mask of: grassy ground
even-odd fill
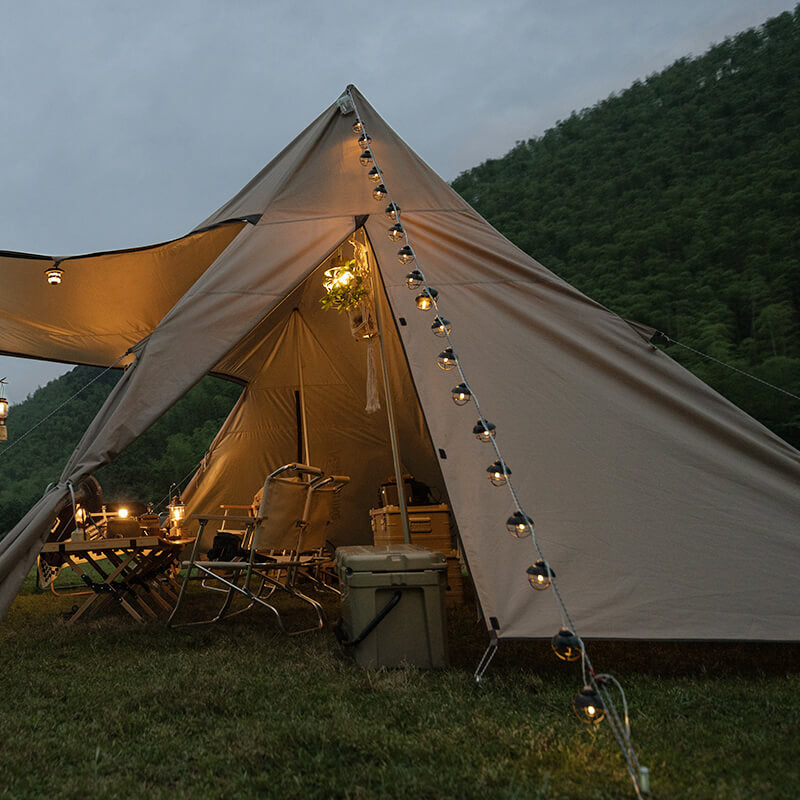
[[[502,646],[480,690],[471,675],[486,641],[469,610],[450,616],[451,668],[433,673],[407,668],[365,672],[343,656],[329,630],[298,637],[281,636],[266,614],[253,611],[214,626],[170,631],[160,622],[138,625],[114,607],[68,629],[62,615],[75,600],[34,593],[29,584],[0,628],[3,669],[0,678],[0,797],[202,798],[624,798],[634,796],[620,754],[605,724],[590,732],[570,713],[570,699],[580,688],[579,667],[558,663],[544,643],[512,643]],[[613,671],[625,684],[631,705],[634,740],[642,762],[651,768],[654,798],[800,798],[797,727],[800,705],[797,687],[800,647],[695,646],[595,643],[591,651],[596,668]]]

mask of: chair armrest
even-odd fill
[[[197,520],[200,522],[208,521],[231,522],[238,522],[248,524],[253,522],[258,518],[249,516],[222,515],[216,514],[194,514],[190,516],[190,520]]]

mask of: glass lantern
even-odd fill
[[[460,383],[451,390],[451,395],[454,403],[458,406],[464,406],[471,400],[471,392],[468,386],[464,383]]]
[[[437,364],[443,371],[448,371],[456,367],[457,362],[457,358],[452,348],[447,348],[440,352],[437,358]]]

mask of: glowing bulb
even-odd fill
[[[465,383],[461,383],[451,390],[451,395],[453,400],[456,405],[463,406],[467,404],[471,398],[471,392]]]
[[[416,258],[412,249],[407,245],[398,250],[397,257],[401,264],[406,264],[411,263]]]
[[[323,282],[323,286],[328,293],[335,288],[344,287],[350,284],[354,280],[355,276],[347,265],[340,265],[327,270],[324,273],[325,280]]]
[[[590,725],[595,725],[600,723],[605,717],[605,708],[601,698],[595,689],[587,685],[583,689],[574,699],[572,704],[573,710],[578,718],[583,722]]]
[[[416,269],[406,275],[405,280],[407,288],[412,291],[417,289],[424,283],[424,278],[421,272]]]
[[[75,510],[75,520],[77,524],[82,526],[86,521],[86,510],[79,506]]]
[[[363,166],[369,166],[373,161],[372,153],[368,150],[364,150],[361,154],[359,158],[360,161]]]
[[[388,195],[388,191],[383,183],[381,183],[374,189],[372,193],[373,197],[376,201],[381,201]]]
[[[489,479],[494,486],[501,486],[507,483],[507,476],[511,474],[511,470],[500,460],[497,460],[486,469]]]
[[[185,510],[185,506],[179,497],[173,498],[168,506],[170,520],[173,526],[174,527],[178,527],[184,518]]]
[[[117,512],[120,519],[127,519],[129,515],[129,511],[128,509],[124,507],[120,507]]]
[[[358,139],[358,145],[361,147],[362,151],[371,150],[371,146],[370,144],[372,140],[370,136],[366,134],[362,134]]]
[[[359,136],[364,134],[364,126],[362,120],[358,120],[353,124],[352,129],[355,134]]]
[[[555,574],[549,566],[542,560],[538,560],[535,564],[531,565],[526,571],[530,585],[533,589],[541,591],[545,590],[550,587],[553,578]]]
[[[473,428],[473,433],[479,441],[488,442],[496,436],[496,427],[493,423],[480,419]]]
[[[53,285],[57,285],[61,284],[63,275],[63,270],[58,267],[53,267],[46,270],[45,271],[48,284]]]
[[[517,510],[512,516],[507,519],[506,524],[507,531],[516,538],[525,538],[531,535],[534,525],[533,520],[527,515]]]
[[[388,237],[393,241],[399,241],[403,239],[405,235],[404,229],[400,223],[396,223],[396,224],[389,228],[387,232]]]
[[[442,370],[447,371],[455,368],[457,361],[456,355],[451,348],[447,348],[438,354],[437,360],[437,364]]]
[[[555,654],[560,660],[567,661],[575,661],[581,658],[582,652],[582,646],[580,640],[573,632],[566,628],[561,628],[551,641],[551,646]]]
[[[9,409],[7,398],[0,396],[0,421],[4,421],[8,416],[8,407]]]
[[[391,221],[396,221],[399,217],[401,209],[396,203],[392,203],[385,208],[384,212],[386,217]]]
[[[425,311],[433,307],[434,301],[438,295],[438,291],[430,287],[428,287],[424,292],[416,296],[415,301],[418,309]]]
[[[368,177],[372,182],[376,183],[380,183],[382,179],[381,174],[377,167],[374,167],[368,171]]]
[[[431,329],[436,336],[443,338],[452,332],[452,325],[448,320],[438,315],[431,326]]]

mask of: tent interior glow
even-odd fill
[[[487,627],[498,638],[550,638],[560,622],[549,592],[532,592],[525,571],[537,557],[528,538],[509,536],[504,523],[516,510],[507,486],[491,486],[485,464],[497,458],[489,475],[505,485],[511,476],[522,506],[536,521],[536,534],[585,638],[798,640],[800,627],[794,576],[800,571],[796,526],[800,454],[657,350],[641,331],[579,292],[503,238],[441,180],[353,89],[389,194],[376,204],[350,120],[333,103],[232,199],[182,238],[149,247],[58,259],[63,283],[43,289],[43,271],[57,265],[51,257],[2,253],[1,352],[108,367],[129,351],[131,362],[56,483],[0,544],[0,611],[5,612],[37,555],[55,511],[67,500],[69,487],[120,453],[208,372],[241,382],[242,395],[209,449],[205,464],[183,494],[186,515],[226,502],[248,502],[268,471],[296,458],[294,391],[304,386],[309,459],[327,472],[352,475],[331,530],[335,544],[370,542],[368,509],[376,502],[376,479],[395,473],[386,414],[364,412],[368,343],[352,336],[346,316],[319,307],[323,279],[340,250],[349,261],[355,236],[364,243],[376,279],[371,301],[384,326],[381,344],[394,409],[402,468],[437,489],[451,507]],[[424,274],[427,299],[449,320],[455,348],[444,348],[431,329],[431,314],[420,313],[386,228],[401,222]],[[451,388],[455,381],[441,370],[466,369],[472,394],[498,427],[488,444],[471,435],[474,397]],[[749,590],[742,593],[738,575],[749,574]],[[496,347],[495,331],[502,331],[505,347]],[[502,460],[486,451],[502,445]]]

